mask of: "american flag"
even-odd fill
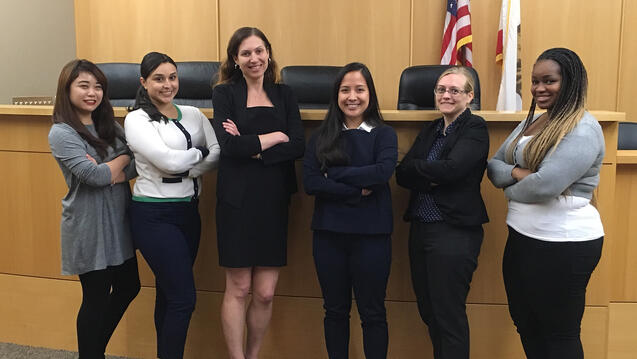
[[[444,29],[441,53],[441,64],[446,65],[452,65],[461,64],[472,68],[472,33],[471,28],[469,0],[447,0],[447,10]]]

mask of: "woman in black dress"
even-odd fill
[[[271,45],[263,33],[255,28],[244,27],[237,30],[228,43],[226,60],[222,63],[219,73],[219,81],[213,92],[214,119],[212,123],[222,150],[218,175],[216,219],[220,265],[226,268],[226,287],[221,311],[223,331],[231,358],[249,359],[256,358],[271,315],[273,298],[280,267],[286,265],[286,246],[289,198],[297,189],[294,160],[302,156],[304,151],[303,128],[296,100],[289,87],[276,83],[277,66],[273,58]],[[243,344],[245,324],[248,328],[245,350]],[[252,289],[252,300],[246,310],[247,296]]]

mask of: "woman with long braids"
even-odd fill
[[[314,261],[324,300],[324,333],[329,359],[347,359],[349,351],[351,295],[353,289],[362,324],[364,353],[367,359],[385,359],[388,351],[388,329],[384,302],[391,263],[391,236],[393,225],[391,193],[388,182],[394,171],[397,159],[397,137],[393,128],[384,124],[371,74],[363,63],[349,63],[340,71],[335,82],[328,111],[320,126],[309,141],[304,159],[304,183],[306,193],[316,196],[312,224]]]
[[[138,178],[135,182],[131,207],[131,224],[134,243],[148,263],[156,278],[155,324],[157,336],[157,356],[163,359],[182,358],[190,319],[195,305],[196,294],[192,267],[196,257],[200,240],[201,224],[198,208],[198,199],[202,189],[201,175],[217,165],[220,150],[214,131],[209,121],[198,108],[190,106],[175,105],[172,101],[179,89],[179,84],[176,64],[168,55],[152,52],[145,55],[141,63],[141,85],[138,91],[133,109],[125,118],[125,131],[129,145],[135,155]]]
[[[219,262],[225,269],[226,284],[221,311],[223,331],[231,359],[256,359],[271,317],[274,295],[281,267],[287,264],[288,208],[291,194],[297,191],[294,161],[304,154],[304,132],[296,99],[288,86],[277,83],[277,66],[271,45],[264,33],[254,27],[244,27],[235,31],[228,43],[225,59],[220,68],[218,85],[214,88],[213,97],[214,116],[213,123],[221,148],[221,156],[218,174],[216,218]],[[244,332],[247,325],[247,333],[244,347]]]
[[[69,190],[62,202],[61,240],[62,254],[62,275],[79,275],[82,291],[82,302],[77,318],[77,333],[79,357],[83,359],[104,358],[104,353],[109,340],[129,304],[136,296],[140,288],[137,264],[129,227],[128,214],[130,191],[128,180],[136,176],[135,165],[125,140],[123,128],[114,120],[113,109],[106,95],[108,85],[106,77],[97,66],[86,60],[74,60],[65,65],[60,74],[53,113],[53,124],[48,137],[52,154],[60,166]]]
[[[598,211],[592,204],[593,192],[599,182],[601,165],[604,154],[604,139],[600,124],[586,109],[587,75],[583,63],[573,51],[563,48],[553,48],[541,53],[533,67],[531,86],[533,100],[527,117],[505,141],[488,165],[488,176],[495,186],[503,189],[508,201],[507,223],[509,231],[503,262],[503,272],[510,313],[519,333],[527,359],[580,359],[584,357],[580,337],[580,326],[585,306],[585,297],[588,281],[600,258],[604,232]],[[536,106],[546,112],[535,114]]]

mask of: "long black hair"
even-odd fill
[[[93,63],[87,60],[83,60],[76,59],[66,64],[63,68],[59,76],[55,102],[52,119],[53,123],[65,123],[72,127],[78,134],[94,148],[100,157],[105,158],[109,146],[114,146],[116,137],[123,138],[123,134],[118,132],[115,124],[113,108],[107,96],[108,86],[107,78],[99,68]],[[88,131],[77,115],[75,107],[71,102],[70,97],[70,87],[72,83],[82,72],[88,73],[93,75],[102,88],[103,94],[101,102],[91,114],[94,126],[98,136],[96,137]]]
[[[152,102],[146,89],[141,84],[136,95],[134,106],[129,111],[140,109],[140,108],[146,112],[152,121],[163,121],[167,122],[168,120],[157,108]],[[170,63],[177,68],[176,64],[171,57],[165,54],[157,52],[150,52],[144,56],[140,65],[140,74],[145,81],[155,69],[164,63]]]
[[[342,81],[346,74],[356,71],[360,72],[365,80],[369,91],[369,101],[368,106],[363,113],[363,120],[370,125],[374,127],[381,126],[384,122],[380,110],[377,95],[371,73],[365,64],[354,62],[344,66],[338,74],[334,84],[329,106],[325,117],[317,131],[316,148],[316,155],[323,171],[332,166],[345,165],[349,164],[349,158],[343,148],[340,137],[345,119],[344,114],[340,108],[338,102],[339,91]]]

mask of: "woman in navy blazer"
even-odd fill
[[[341,70],[335,82],[328,111],[318,130],[314,133],[308,144],[304,160],[304,183],[306,192],[316,197],[312,222],[313,236],[313,253],[316,269],[324,300],[325,315],[324,322],[325,340],[329,359],[348,359],[349,323],[353,289],[362,323],[364,352],[367,359],[383,359],[387,357],[388,343],[388,331],[384,301],[391,263],[391,235],[393,228],[391,193],[388,182],[394,171],[397,159],[397,138],[393,128],[384,124],[380,111],[372,77],[367,67],[360,63],[350,63]]]
[[[221,66],[218,85],[214,89],[212,98],[214,110],[213,126],[221,148],[221,154],[218,174],[216,220],[220,266],[226,267],[226,286],[221,312],[223,329],[230,357],[244,359],[256,358],[272,313],[272,303],[280,267],[286,265],[286,250],[289,196],[297,190],[294,161],[304,153],[304,132],[296,100],[290,88],[276,82],[277,68],[270,43],[262,32],[255,28],[245,27],[237,30],[228,43],[227,58]],[[247,342],[244,350],[244,328],[247,323]],[[252,299],[246,310],[247,298],[251,289]]]
[[[482,224],[489,221],[480,191],[480,185],[487,163],[489,140],[486,122],[480,117],[472,114],[468,107],[473,97],[473,80],[471,75],[464,67],[451,67],[441,75],[434,90],[436,103],[443,116],[424,127],[396,170],[396,178],[399,185],[411,190],[410,203],[404,218],[411,222],[409,242],[409,252],[413,285],[421,318],[428,326],[436,359],[469,358],[469,329],[465,304],[483,238]]]

